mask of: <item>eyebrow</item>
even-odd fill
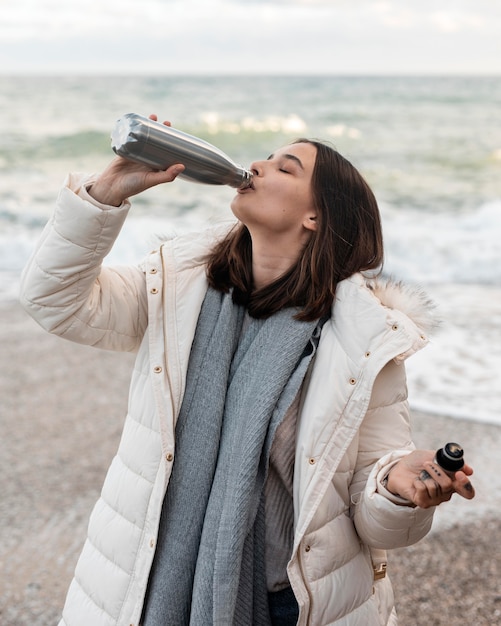
[[[304,167],[300,159],[296,156],[295,155],[286,153],[286,154],[281,155],[281,157],[291,160],[297,163],[302,170],[304,170]],[[272,154],[268,157],[267,161],[268,160],[271,160],[276,155]]]

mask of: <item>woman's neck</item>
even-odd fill
[[[292,261],[288,258],[272,256],[265,256],[253,261],[252,267],[254,288],[256,289],[260,289],[270,284],[287,272],[288,269],[294,264],[295,260]]]
[[[304,242],[290,241],[280,241],[280,239],[275,237],[271,240],[260,239],[252,237],[252,267],[254,288],[259,289],[263,288],[270,284],[286,273],[296,262],[300,255],[304,247]]]

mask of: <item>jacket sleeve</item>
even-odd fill
[[[130,205],[127,201],[121,207],[109,207],[95,203],[84,187],[92,183],[92,179],[77,175],[69,175],[58,197],[54,214],[45,228],[21,278],[20,301],[27,312],[46,330],[69,340],[110,350],[133,351],[138,348],[147,324],[147,300],[144,274],[138,267],[108,268],[102,266],[103,259],[109,252],[127,216]]]
[[[350,490],[355,526],[362,541],[373,548],[388,549],[411,545],[426,535],[431,528],[434,508],[424,509],[412,505],[407,501],[392,495],[381,485],[381,481],[392,465],[415,448],[411,438],[410,418],[404,365],[392,361],[383,368],[375,382],[369,407],[360,430],[356,470],[351,483]]]

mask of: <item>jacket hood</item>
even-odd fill
[[[391,309],[400,311],[409,317],[422,332],[429,334],[440,325],[440,321],[436,313],[436,306],[426,293],[420,286],[405,284],[401,281],[397,281],[390,277],[384,278],[373,279],[367,282],[367,286],[384,306]]]

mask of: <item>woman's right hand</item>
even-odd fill
[[[387,477],[386,488],[392,493],[410,501],[415,505],[424,508],[438,505],[449,500],[455,492],[467,499],[472,499],[475,495],[475,491],[470,481],[470,477],[473,473],[473,468],[465,463],[462,469],[455,472],[452,477],[439,466],[434,460],[436,453],[432,450],[415,450],[401,459],[392,467]]]
[[[154,170],[144,165],[116,156],[88,190],[89,195],[100,203],[112,206],[120,206],[125,199],[138,194],[156,185],[171,182],[185,169],[183,164],[175,164],[163,171],[159,170]],[[150,115],[150,119],[157,121],[157,115]],[[165,125],[170,127],[170,122],[166,121]]]

